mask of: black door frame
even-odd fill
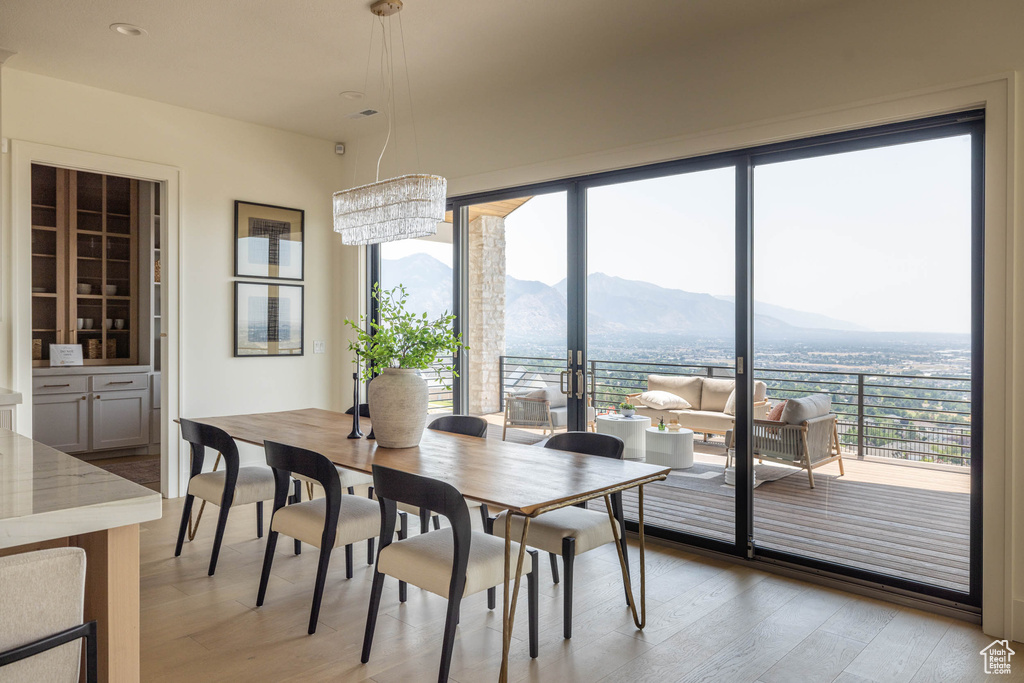
[[[737,492],[735,514],[735,540],[731,543],[693,534],[647,525],[646,534],[738,557],[781,564],[913,594],[961,607],[980,609],[982,568],[982,525],[984,285],[984,110],[972,110],[949,114],[643,166],[452,197],[446,206],[453,211],[453,310],[456,316],[456,331],[461,331],[461,314],[466,304],[463,260],[467,257],[465,234],[469,205],[563,191],[567,193],[567,356],[574,396],[581,376],[583,383],[578,395],[585,395],[587,363],[586,297],[587,255],[586,203],[588,188],[734,166],[736,174],[735,213],[736,390],[745,400],[736,403]],[[753,170],[759,165],[970,134],[972,142],[972,360],[971,367],[972,393],[970,590],[963,592],[757,546],[753,521],[753,490],[750,485],[753,378],[753,250],[755,230],[753,223]],[[570,396],[568,422],[573,429],[586,429],[586,400]],[[455,380],[454,406],[457,413],[464,407],[465,358],[461,355],[454,364],[459,375]],[[380,247],[370,247],[368,273],[380,277]],[[636,532],[636,522],[627,522],[627,527]]]

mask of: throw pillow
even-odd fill
[[[555,408],[566,406],[568,397],[562,393],[558,386],[548,385],[545,389],[545,397],[549,402],[549,408]]]
[[[786,406],[782,412],[781,419],[788,424],[801,424],[811,419],[828,414],[831,410],[831,399],[829,395],[817,394],[788,400]]]
[[[727,398],[724,409],[723,413],[730,415],[735,415],[736,407],[736,392],[734,388]]]
[[[781,421],[781,417],[787,401],[783,400],[772,407],[767,416],[767,420],[777,422]]]
[[[754,381],[754,394],[753,398],[755,403],[766,400],[766,384],[762,381]],[[736,402],[735,389],[733,389],[726,402],[723,412],[730,415],[735,415],[736,409]]]
[[[669,392],[663,391],[648,391],[643,393],[638,397],[638,401],[643,405],[650,408],[658,410],[671,410],[676,409],[687,410],[691,408],[691,404],[683,398]]]

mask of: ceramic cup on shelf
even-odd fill
[[[113,319],[105,319],[105,328],[108,330],[112,328],[113,323]]]
[[[84,319],[82,318],[77,318],[77,329],[80,330],[85,329],[84,326]]]
[[[77,290],[78,294],[83,295],[87,295],[91,294],[92,290],[92,285],[85,283],[79,283],[77,286]]]
[[[106,296],[113,296],[117,294],[117,285],[111,285],[109,284],[104,286]]]
[[[93,329],[94,321],[95,320],[90,318],[86,318],[83,320],[84,324],[84,329],[89,330]]]
[[[124,319],[114,319],[114,328],[118,330],[124,329]]]

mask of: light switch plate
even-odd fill
[[[313,349],[314,354],[321,354],[325,353],[325,341],[314,341],[313,344],[314,348]]]

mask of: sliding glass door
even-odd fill
[[[646,523],[663,529],[715,539],[731,545],[735,536],[735,487],[723,486],[722,473],[726,452],[725,436],[732,422],[723,412],[732,382],[735,339],[735,166],[721,167],[586,187],[587,244],[586,313],[587,388],[592,429],[624,438],[627,458],[676,466],[672,478],[647,488]],[[637,519],[637,494],[629,491],[624,496],[627,517]],[[676,395],[688,405],[656,402],[660,397],[648,392]],[[634,406],[635,416],[622,418],[619,406],[624,403]]]
[[[461,288],[461,328],[467,346],[460,369],[462,413],[485,417],[492,424],[501,428],[502,437],[521,443],[536,443],[556,430],[564,431],[568,426],[567,307],[567,193],[563,191],[494,198],[462,207],[460,218],[464,264]]]
[[[626,458],[671,466],[669,478],[645,491],[647,533],[751,559],[791,565],[868,582],[958,605],[980,606],[983,122],[982,112],[964,113],[452,199],[454,261],[452,303],[470,349],[457,358],[452,410],[487,416],[506,439],[529,445],[565,429],[613,433],[626,440]],[[626,494],[627,516],[636,524],[636,495]],[[623,421],[620,408],[640,418]]]
[[[951,597],[972,589],[972,462],[977,454],[972,369],[977,354],[971,330],[979,293],[972,288],[978,255],[972,255],[975,188],[972,127],[953,125],[923,139],[905,141],[898,133],[869,146],[827,145],[802,156],[766,154],[756,160],[753,175],[755,377],[766,384],[773,412],[754,424],[754,540],[763,555],[837,565],[859,573],[884,575],[901,587],[918,587]]]

